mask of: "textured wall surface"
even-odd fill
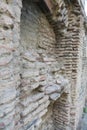
[[[63,67],[62,62],[59,63],[57,60],[57,56],[55,53],[56,44],[55,35],[52,28],[48,22],[45,16],[36,5],[30,2],[26,2],[24,1],[23,5],[21,21],[21,34],[22,54],[22,60],[21,58],[22,64],[22,75],[21,73],[22,78],[21,91],[25,94],[21,94],[21,104],[25,106],[22,109],[22,118],[24,123],[23,126],[28,127],[29,127],[32,122],[36,121],[36,124],[42,122],[42,124],[43,124],[41,129],[49,129],[49,130],[53,129],[52,124],[52,117],[51,119],[52,113],[52,104],[50,108],[50,105],[51,101],[49,100],[49,96],[51,100],[55,100],[60,97],[61,94],[60,94],[63,90],[65,85],[64,84],[64,79],[59,72]],[[35,123],[33,126],[34,127]]]
[[[81,13],[81,9],[78,3],[72,3],[69,5],[62,0],[56,1],[56,5],[53,1],[54,9],[53,14],[45,13],[40,9],[42,5],[38,5],[34,2],[25,0],[14,0],[10,1],[6,0],[0,0],[0,130],[54,130],[76,130],[80,118],[81,118],[83,106],[84,106],[86,82],[85,83],[86,71],[86,59],[84,55],[86,44],[84,40],[85,35],[83,23],[85,22]]]
[[[84,27],[84,20],[81,11],[81,6],[80,8],[79,4],[73,2],[69,7],[68,13],[65,14],[68,16],[68,25],[67,27],[60,23],[60,24],[62,27],[63,28],[59,28],[58,23],[55,27],[54,25],[54,31],[56,35],[57,42],[57,46],[56,51],[60,59],[61,57],[62,61],[65,61],[66,73],[69,78],[71,84],[69,93],[70,97],[70,100],[69,100],[71,104],[69,105],[69,102],[68,105],[70,106],[70,127],[75,130],[78,124],[79,118],[80,118],[82,114],[82,110],[84,105],[84,97],[86,96],[83,96],[84,94],[85,87],[81,86],[82,83],[85,83],[83,78],[81,77],[86,77],[82,69],[83,69],[84,65],[84,61],[82,61],[83,57],[82,53],[84,52],[84,40],[85,36]],[[80,98],[83,97],[83,99]],[[56,23],[55,21],[54,23]],[[63,23],[63,20],[62,21]],[[69,110],[69,107],[68,108]]]
[[[19,74],[20,70],[19,65],[19,53],[18,49],[19,43],[19,32],[20,26],[19,28],[20,23],[21,5],[20,1],[5,1],[1,0],[0,3],[0,129],[9,130],[13,130],[15,126],[15,117],[17,113],[16,108],[18,101],[19,101],[18,92],[17,90],[20,83],[20,78]],[[16,7],[16,11],[15,9]]]

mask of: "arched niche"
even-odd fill
[[[23,0],[23,5],[21,13],[21,24],[20,28],[21,32],[20,31],[21,41],[20,47],[21,53],[21,80],[20,93],[21,115],[21,120],[23,128],[23,129],[30,130],[49,130],[58,129],[58,128],[63,120],[55,125],[56,121],[55,119],[56,115],[55,111],[56,107],[57,104],[53,102],[48,98],[57,98],[55,97],[49,97],[49,91],[47,95],[46,90],[51,91],[46,88],[50,86],[56,87],[55,86],[55,84],[57,80],[58,79],[64,75],[64,74],[61,73],[61,69],[63,68],[63,63],[58,61],[58,55],[55,50],[56,50],[57,46],[56,45],[56,37],[54,31],[52,27],[49,23],[45,15],[41,9],[39,3],[38,5],[38,1],[33,1]],[[68,95],[66,94],[62,94],[62,97],[68,99]],[[61,98],[59,98],[58,102],[57,100],[58,105],[61,105]],[[57,97],[61,95],[60,92],[59,93],[55,93]],[[58,115],[58,110],[57,112],[57,117]],[[43,6],[45,5],[41,5],[41,7]],[[55,117],[53,115],[54,113]],[[66,105],[66,100],[65,103]]]

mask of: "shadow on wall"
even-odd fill
[[[21,19],[21,43],[20,47],[21,51],[21,77],[20,96],[21,120],[23,128],[24,129],[28,130],[29,128],[37,130],[53,130],[54,128],[54,123],[55,125],[57,130],[61,128],[63,128],[62,130],[66,127],[66,123],[68,125],[69,121],[64,121],[67,120],[63,117],[61,119],[60,115],[65,117],[69,111],[64,109],[69,106],[69,98],[68,94],[64,93],[63,95],[64,90],[65,92],[68,85],[68,81],[65,76],[65,72],[63,64],[58,62],[58,57],[56,53],[55,55],[56,41],[54,31],[48,22],[45,16],[41,11],[36,3],[32,2],[25,0],[27,1],[23,1],[23,5]],[[57,100],[59,97],[59,99],[55,104],[53,108],[53,102]],[[53,124],[53,112],[54,110],[55,115]],[[63,123],[63,125],[62,126],[59,124]],[[62,95],[60,99],[61,93]],[[56,109],[58,106],[58,110]],[[55,117],[59,117],[55,119]]]

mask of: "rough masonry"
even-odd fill
[[[86,64],[85,60],[86,54],[86,38],[84,22],[84,10],[80,2],[72,0],[74,1],[54,0],[56,1],[49,0],[45,1],[45,0],[40,1],[38,0],[9,0],[1,0],[0,3],[0,130],[76,130],[81,117],[85,100],[86,82]]]

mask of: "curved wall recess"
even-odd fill
[[[83,46],[83,40],[85,35],[84,30],[84,19],[82,15],[82,11],[81,7],[77,2],[69,4],[63,0],[55,0],[56,4],[55,3],[54,13],[50,16],[47,9],[44,11],[43,4],[36,5],[38,4],[37,0],[23,0],[23,9],[22,6],[22,0],[0,0],[0,129],[7,130],[35,130],[54,129],[58,130],[59,129],[66,130],[70,129],[75,130],[78,124],[79,118],[81,117],[84,104],[85,92],[84,86],[86,86],[86,63],[85,57],[82,56],[82,53],[85,52],[85,43]],[[70,82],[69,86],[68,82],[65,77],[65,72],[68,77]],[[20,38],[20,28],[21,30],[21,41]],[[66,91],[67,86],[69,91]],[[21,23],[21,28],[19,27]]]
[[[62,63],[58,61],[58,56],[55,52],[56,46],[56,41],[55,34],[52,27],[51,26],[46,18],[46,17],[42,12],[36,3],[30,2],[26,0],[27,1],[23,1],[23,5],[21,19],[21,81],[22,81],[20,89],[21,94],[20,101],[21,106],[22,104],[21,111],[21,118],[23,123],[23,127],[27,130],[28,128],[42,130],[52,130],[54,129],[53,116],[53,102],[59,98],[65,89],[64,87],[66,87],[68,82],[64,77],[64,75],[60,73],[63,72],[63,65]]]

